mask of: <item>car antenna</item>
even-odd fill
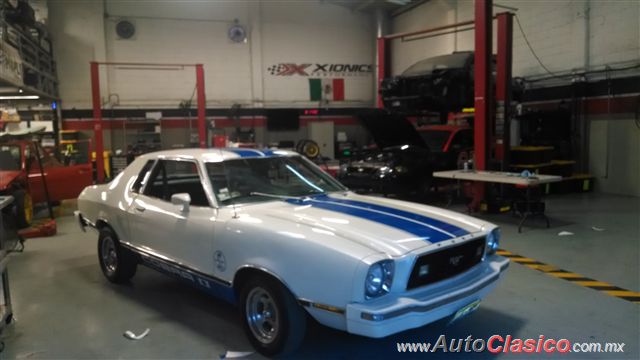
[[[222,151],[222,150],[218,149],[222,160],[221,162],[223,166],[225,176],[225,180],[227,185],[227,190],[229,193],[229,199],[231,200],[231,204],[233,212],[233,214],[232,218],[235,219],[239,218],[238,214],[236,209],[235,202],[231,196],[231,191],[229,179],[229,176]]]

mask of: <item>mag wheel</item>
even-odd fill
[[[111,229],[104,228],[100,230],[98,249],[99,262],[103,273],[108,280],[115,283],[122,283],[131,279],[135,274],[137,267],[137,261],[134,255],[121,247],[117,237]]]
[[[258,352],[266,356],[270,356],[289,353],[298,348],[304,338],[306,327],[306,314],[288,290],[277,281],[268,277],[257,277],[248,281],[242,289],[240,299],[240,305],[244,328],[251,342]]]
[[[30,226],[32,222],[33,218],[33,203],[30,194],[23,190],[16,190],[13,194],[16,211],[16,225],[20,228],[25,228]]]

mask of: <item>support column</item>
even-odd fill
[[[207,148],[206,129],[206,124],[205,120],[206,112],[206,101],[205,92],[204,73],[203,64],[196,64],[196,77],[197,99],[197,117],[199,140],[199,144],[200,148]]]
[[[491,113],[492,99],[491,88],[492,76],[491,72],[492,56],[492,0],[475,0],[474,6],[475,8],[475,39],[474,88],[474,105],[475,109],[474,124],[474,167],[478,170],[487,170],[489,126],[491,122]],[[480,182],[476,182],[474,186],[474,198],[469,207],[477,208],[484,195],[484,185]]]
[[[388,57],[386,48],[388,43],[383,37],[389,33],[389,16],[386,10],[381,6],[376,6],[375,11],[376,44],[377,54],[375,54],[374,88],[374,92],[373,96],[374,102],[378,108],[382,108],[383,106],[380,94],[380,86],[382,79],[389,75]]]
[[[377,40],[377,76],[376,89],[377,107],[382,108],[384,107],[382,99],[380,92],[382,80],[389,74],[387,70],[389,67],[387,56],[387,40],[380,36]]]
[[[96,62],[91,62],[90,65],[92,92],[93,117],[94,135],[95,143],[94,147],[96,155],[96,165],[97,183],[102,183],[104,180],[104,151],[102,125],[101,102],[100,88],[99,69],[99,64]]]
[[[497,145],[496,152],[497,158],[501,160],[502,164],[502,170],[507,171],[509,164],[510,138],[510,120],[512,81],[513,19],[513,13],[505,12],[497,15],[497,58],[496,81],[496,97],[497,103],[496,116],[496,126],[497,140],[502,143]]]

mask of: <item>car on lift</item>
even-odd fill
[[[380,91],[385,108],[403,112],[411,112],[425,110],[444,113],[460,110],[465,107],[473,107],[473,74],[474,52],[466,51],[433,57],[419,61],[408,68],[399,76],[387,78],[382,81]]]
[[[88,226],[98,230],[98,261],[105,277],[113,283],[128,282],[135,274],[139,263],[170,275],[237,305],[243,327],[250,341],[259,352],[268,356],[294,351],[302,342],[309,316],[327,326],[354,334],[378,338],[425,325],[444,318],[455,320],[475,310],[480,302],[496,285],[510,261],[496,254],[500,233],[495,225],[466,215],[434,207],[391,199],[358,195],[350,191],[310,161],[293,151],[228,148],[224,149],[189,149],[164,151],[142,155],[109,183],[87,187],[80,195],[76,215],[83,230]]]
[[[421,197],[426,197],[429,193],[432,182],[433,162],[430,150],[411,122],[404,116],[390,113],[383,110],[363,113],[359,115],[359,121],[362,126],[367,129],[373,141],[373,145],[354,152],[351,157],[342,163],[338,172],[337,179],[351,190],[361,193],[377,193],[387,195],[407,196],[412,194],[416,194]]]
[[[441,118],[445,119],[448,112],[458,112],[474,106],[474,51],[463,51],[450,54],[433,57],[419,61],[408,68],[400,75],[384,79],[381,83],[380,92],[385,108],[396,112],[409,113],[437,112],[441,114]],[[512,96],[515,101],[520,100],[523,90],[523,83],[521,78],[513,78],[512,83]]]
[[[50,154],[44,151],[38,142],[30,140],[18,139],[6,139],[0,141],[0,195],[12,195],[14,199],[17,227],[22,228],[28,227],[31,223],[33,218],[33,205],[48,201],[55,203],[65,199],[76,198],[85,187],[93,183],[92,167],[91,163],[65,166]],[[46,181],[47,195],[43,181],[43,173]]]

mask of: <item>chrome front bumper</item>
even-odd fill
[[[461,308],[485,297],[496,285],[502,273],[509,265],[509,260],[503,257],[492,255],[468,271],[453,278],[431,285],[412,290],[399,294],[389,294],[371,302],[349,304],[346,309],[347,327],[348,332],[365,336],[377,338],[386,336],[406,330],[423,326],[456,313]]]

